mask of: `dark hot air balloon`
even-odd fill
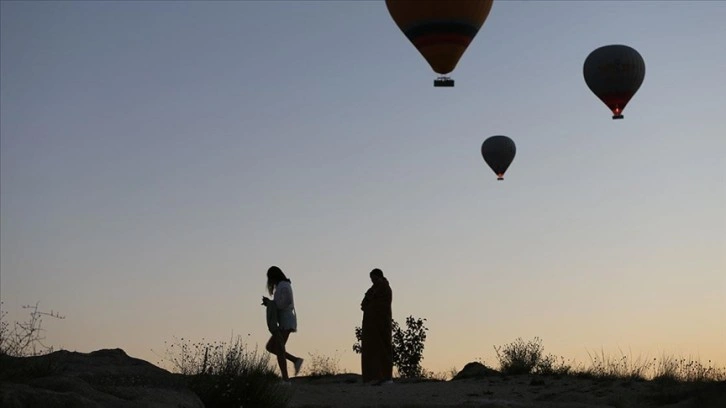
[[[445,75],[454,70],[459,60],[485,21],[492,7],[493,0],[386,0],[386,6],[394,21],[427,61],[433,70],[442,76],[434,81],[434,86],[454,87],[454,81]]]
[[[503,180],[503,176],[513,160],[516,153],[516,146],[512,139],[506,136],[500,135],[488,137],[481,146],[481,152],[485,161],[497,176],[497,180]]]
[[[645,64],[641,55],[634,49],[625,45],[608,45],[596,49],[589,54],[584,63],[583,72],[585,81],[590,90],[607,105],[613,114],[612,119],[623,119],[622,111],[640,87],[644,79],[645,71]]]

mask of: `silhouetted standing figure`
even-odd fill
[[[283,380],[288,382],[287,359],[294,363],[295,375],[299,374],[303,359],[294,356],[286,351],[286,343],[291,332],[297,332],[297,323],[291,282],[277,266],[271,266],[267,272],[267,287],[269,294],[273,296],[273,300],[263,296],[262,304],[266,307],[267,322],[271,335],[266,345],[266,351],[276,355]]]
[[[393,358],[392,335],[392,291],[388,281],[380,269],[373,269],[370,273],[370,278],[373,284],[367,291],[361,304],[361,308],[363,312],[361,352],[362,377],[364,383],[373,381],[379,385],[392,380]]]

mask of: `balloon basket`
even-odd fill
[[[624,117],[624,116],[620,114],[621,115],[613,115],[612,118],[613,120],[618,119],[623,119]]]
[[[434,80],[434,87],[454,87],[454,80],[448,77],[440,77]]]

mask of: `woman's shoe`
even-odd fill
[[[294,363],[294,370],[295,376],[297,376],[300,370],[304,360],[302,358],[298,358]]]

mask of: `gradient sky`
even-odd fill
[[[47,344],[83,352],[117,347],[156,364],[173,337],[224,341],[238,334],[261,346],[268,337],[260,297],[265,294],[265,271],[272,264],[280,266],[293,281],[300,328],[287,345],[292,354],[338,356],[341,368],[360,373],[359,358],[351,349],[362,315],[359,307],[373,267],[382,268],[394,289],[393,317],[402,323],[408,314],[429,319],[423,367],[438,372],[479,359],[496,366],[493,346],[540,336],[546,351],[589,364],[587,353],[659,357],[664,353],[726,364],[726,29],[726,2],[496,1],[488,19],[454,71],[455,88],[432,88],[433,72],[392,21],[382,1],[66,2],[1,2],[1,181],[0,294],[11,319],[25,318],[24,303],[62,312],[66,320],[45,319]],[[626,43],[642,53],[647,67],[644,83],[624,112],[625,119],[616,121],[584,84],[581,64],[592,49],[611,43]],[[482,140],[498,133],[513,138],[518,155],[501,183],[479,156]]]

